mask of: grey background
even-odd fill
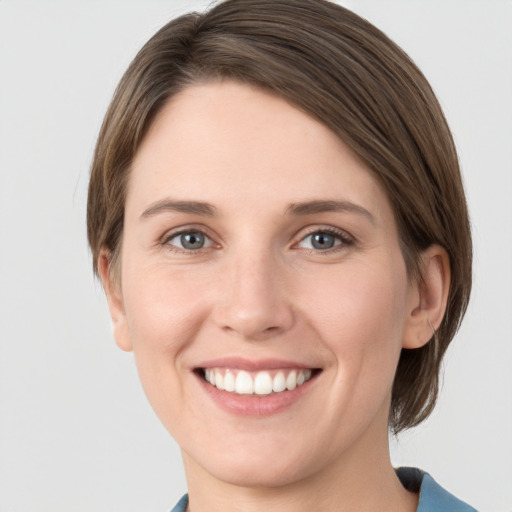
[[[110,324],[101,288],[93,279],[85,232],[85,206],[89,164],[100,123],[117,81],[139,47],[160,26],[179,13],[207,6],[207,1],[111,0],[71,1],[7,0],[0,1],[0,512],[167,511],[186,489],[178,449],[149,408],[139,384],[131,355],[120,352],[111,339]],[[425,424],[392,442],[393,463],[416,465],[429,471],[443,485],[484,512],[512,511],[512,176],[512,3],[506,0],[370,1],[341,1],[383,29],[413,57],[433,84],[451,125],[460,153],[471,211],[475,245],[475,287],[468,315],[446,358],[444,385],[437,410]]]

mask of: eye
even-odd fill
[[[331,230],[317,230],[317,231],[310,233],[299,242],[298,247],[306,249],[310,249],[320,251],[327,251],[343,244],[347,245],[351,243],[351,241],[347,235]]]
[[[187,251],[196,251],[205,248],[211,247],[213,244],[212,240],[206,235],[200,231],[184,231],[172,235],[165,240],[165,244],[172,246],[170,248]]]

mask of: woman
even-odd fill
[[[396,433],[423,422],[435,405],[441,360],[465,313],[471,286],[471,242],[465,198],[452,137],[438,103],[423,75],[400,49],[372,25],[333,3],[315,0],[227,0],[202,15],[190,14],[169,22],[143,47],[124,75],[108,111],[97,144],[89,187],[88,232],[94,263],[106,291],[118,346],[134,353],[142,385],[157,415],[181,447],[189,492],[174,510],[404,510],[473,510],[439,487],[430,476],[414,469],[393,470],[389,457],[388,427]]]

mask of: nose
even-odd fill
[[[286,274],[275,259],[268,255],[253,257],[242,254],[233,263],[232,260],[219,280],[219,285],[221,292],[215,307],[214,318],[216,323],[222,330],[239,336],[244,339],[253,341],[264,340],[283,333],[290,329],[294,322],[294,315],[292,305],[287,295]]]

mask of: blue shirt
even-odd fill
[[[461,501],[457,498],[442,488],[429,474],[414,468],[400,468],[395,471],[405,488],[413,492],[419,492],[419,504],[416,512],[478,512],[474,508]],[[185,512],[188,501],[188,495],[184,495],[171,512]]]

